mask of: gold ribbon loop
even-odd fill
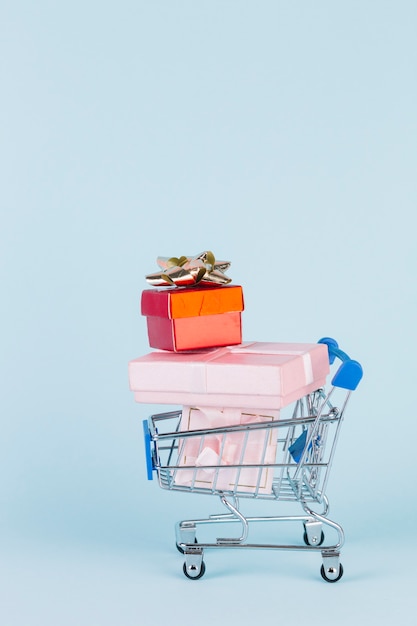
[[[204,251],[198,255],[191,257],[184,256],[178,257],[158,257],[157,262],[162,271],[146,275],[147,282],[154,286],[183,286],[206,285],[225,285],[232,281],[224,272],[230,267],[231,263],[227,261],[216,261],[214,254],[210,251]]]

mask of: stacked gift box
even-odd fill
[[[327,345],[254,342],[242,342],[241,314],[244,308],[242,287],[233,285],[225,273],[231,263],[216,260],[211,252],[205,252],[195,257],[157,258],[161,270],[146,277],[153,288],[142,291],[141,313],[146,316],[149,342],[153,351],[129,363],[129,383],[137,402],[183,406],[180,432],[268,422],[279,419],[280,409],[324,385],[329,369]],[[264,493],[271,493],[273,473],[272,468],[263,468],[260,476],[256,465],[274,463],[277,443],[273,428],[226,433],[216,431],[212,436],[184,438],[179,450],[178,466],[183,468],[175,474],[176,484],[211,489],[214,479],[216,489]],[[216,472],[212,468],[221,465],[221,470]]]
[[[143,290],[141,301],[141,313],[147,317],[147,324],[150,347],[171,351],[178,352],[237,344],[241,342],[242,337],[241,320],[241,313],[243,309],[243,295],[241,286],[228,286],[220,287],[169,288],[165,290]]]

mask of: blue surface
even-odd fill
[[[410,623],[413,607],[416,501],[409,496],[417,480],[416,455],[417,422],[410,413],[415,385],[416,250],[415,246],[417,90],[415,77],[417,7],[415,2],[285,2],[125,0],[115,3],[92,1],[3,0],[0,8],[2,89],[1,141],[0,318],[2,332],[0,366],[2,425],[0,440],[0,623],[9,626],[169,623],[174,626],[196,620],[203,626],[226,616],[229,624],[294,620],[321,624],[327,614],[340,625],[359,623],[369,614],[376,623]],[[206,249],[233,263],[227,275],[244,288],[243,336],[246,341],[313,342],[328,333],[366,372],[347,408],[328,488],[332,516],[343,525],[347,537],[342,553],[345,576],[335,586],[322,583],[315,555],[219,552],[206,557],[207,573],[201,581],[185,581],[173,531],[176,520],[218,512],[210,497],[188,497],[166,492],[146,479],[141,420],[165,408],[136,405],[128,384],[127,361],[148,352],[145,321],[138,312],[145,274],[156,271],[156,255],[196,254]],[[397,432],[401,432],[401,462],[391,467]],[[275,512],[285,515],[285,502]]]

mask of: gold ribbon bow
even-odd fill
[[[153,286],[182,286],[205,285],[224,285],[230,283],[232,280],[223,273],[230,267],[231,263],[226,261],[216,261],[214,254],[210,251],[206,251],[192,257],[182,256],[178,258],[176,257],[158,257],[157,262],[162,271],[160,271],[146,276],[146,280]]]

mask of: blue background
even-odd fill
[[[412,0],[323,1],[101,1],[3,0],[0,12],[1,254],[0,617],[5,626],[68,624],[144,624],[144,619],[173,624],[250,623],[279,619],[320,624],[326,615],[344,625],[371,614],[376,622],[411,624],[415,575],[415,448],[416,238],[415,234],[417,107],[417,6]],[[229,273],[245,290],[244,336],[245,340],[313,342],[325,335],[336,337],[341,347],[362,363],[366,374],[349,407],[328,488],[332,514],[344,526],[348,540],[341,554],[346,576],[336,586],[323,583],[319,575],[320,557],[310,554],[214,551],[206,555],[207,573],[201,581],[191,583],[182,575],[182,559],[174,548],[174,521],[217,511],[217,502],[206,497],[164,492],[146,478],[140,421],[156,408],[135,404],[128,387],[127,362],[148,351],[145,321],[138,312],[145,274],[156,270],[157,255],[192,255],[207,249],[233,263]]]

